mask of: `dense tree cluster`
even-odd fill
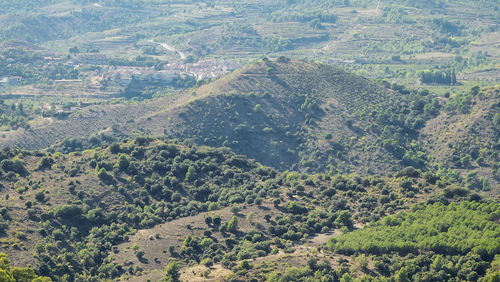
[[[443,281],[458,276],[461,280],[475,281],[480,277],[485,275],[490,263],[500,251],[500,244],[497,239],[500,231],[499,226],[496,222],[500,216],[500,206],[496,203],[482,203],[464,201],[447,205],[440,203],[413,206],[412,212],[400,213],[394,216],[389,216],[363,229],[334,238],[327,245],[336,252],[345,254],[362,253],[374,255],[375,266],[381,275],[393,275],[398,279],[418,280],[427,277]]]
[[[32,268],[24,267],[14,267],[10,266],[10,260],[6,254],[0,253],[0,281],[9,282],[23,281],[40,282],[48,282],[52,281],[50,278],[36,275]]]
[[[456,70],[446,71],[425,70],[425,71],[420,72],[420,79],[421,83],[436,84],[443,84],[454,85],[457,83],[455,71]]]

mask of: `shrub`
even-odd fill
[[[77,217],[81,215],[82,214],[82,210],[81,207],[74,205],[65,205],[63,206],[57,207],[55,210],[55,215],[60,218],[63,219],[68,219]]]
[[[251,269],[251,265],[250,264],[247,260],[243,260],[240,264],[239,268],[248,270]]]
[[[500,131],[500,113],[495,113],[495,114],[492,121],[493,123],[493,124],[498,131]]]
[[[125,154],[121,154],[118,159],[116,165],[121,171],[126,171],[129,167],[130,162],[128,158]]]
[[[120,144],[118,143],[115,143],[111,144],[109,148],[111,153],[114,154],[116,154],[120,152],[121,150]]]
[[[275,207],[279,206],[279,205],[281,202],[282,201],[278,198],[277,198],[273,200],[273,204]]]
[[[235,232],[237,231],[239,227],[238,218],[235,216],[233,216],[229,222],[227,224],[227,230],[230,232]]]
[[[215,215],[212,217],[212,221],[215,226],[217,226],[221,224],[221,219],[220,215]]]
[[[65,235],[61,230],[57,229],[52,232],[52,237],[56,240],[60,241],[64,240],[65,236]]]
[[[189,167],[186,173],[185,177],[185,181],[189,181],[191,182],[195,180],[196,178],[196,170],[193,166],[189,166]]]
[[[349,211],[345,210],[344,210],[342,211],[341,211],[335,220],[335,222],[334,222],[337,227],[342,227],[344,226],[350,228],[353,226],[352,215]]]
[[[44,202],[45,200],[45,195],[44,191],[39,191],[41,192],[37,192],[35,195],[35,199],[39,202]]]
[[[101,181],[106,182],[111,182],[109,181],[113,180],[113,176],[109,174],[105,168],[101,168],[97,174],[98,177]]]
[[[140,261],[143,260],[145,253],[144,251],[138,251],[137,253],[136,251],[136,256]]]
[[[22,174],[26,172],[24,165],[25,164],[23,160],[18,158],[19,157],[15,157],[11,160],[2,160],[0,164],[3,170],[7,172],[12,172],[20,174]]]
[[[177,262],[173,261],[175,262],[170,262],[167,266],[165,270],[166,274],[165,275],[165,280],[168,282],[180,282],[180,272],[179,274],[180,267]]]
[[[418,170],[413,167],[410,166],[403,169],[395,174],[396,177],[400,177],[404,176],[409,177],[419,177],[420,175],[420,174],[419,170]]]
[[[213,265],[213,260],[210,258],[206,258],[204,259],[199,263],[207,267],[209,267]]]
[[[295,201],[292,201],[288,203],[286,207],[287,211],[294,214],[303,214],[307,212],[307,208],[304,207],[299,204]]]
[[[212,217],[209,215],[208,214],[205,218],[205,222],[209,227],[212,223]]]
[[[169,254],[173,256],[174,254],[175,256],[175,246],[171,245],[168,247]]]
[[[38,170],[41,170],[49,168],[53,165],[54,161],[53,159],[47,156],[44,156],[40,161],[38,166]]]
[[[404,189],[405,191],[413,189],[412,188],[412,181],[408,179],[404,179],[400,184],[400,187]]]

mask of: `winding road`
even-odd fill
[[[186,59],[186,55],[182,52],[178,50],[174,47],[166,43],[162,43],[153,41],[154,40],[149,40],[149,42],[153,43],[158,44],[167,50],[178,54],[183,60]]]

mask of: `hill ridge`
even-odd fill
[[[275,168],[313,171],[328,171],[368,173],[398,170],[402,166],[392,153],[381,147],[374,146],[382,136],[382,128],[375,128],[378,116],[389,108],[400,107],[396,111],[403,111],[410,100],[402,94],[359,76],[351,74],[333,66],[312,62],[281,59],[275,60],[260,60],[210,83],[173,95],[137,104],[125,105],[102,105],[88,108],[50,125],[14,133],[0,143],[26,149],[42,149],[68,138],[95,138],[90,136],[98,135],[109,142],[137,135],[166,136],[171,138],[192,139],[200,144],[218,147],[224,146]],[[389,132],[400,130],[396,119],[394,127],[389,128]],[[85,146],[73,146],[69,147],[84,149]]]

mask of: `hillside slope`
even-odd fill
[[[112,245],[125,240],[133,228],[152,227],[159,223],[196,214],[202,211],[219,209],[229,204],[242,202],[247,194],[256,196],[262,182],[277,173],[267,168],[262,168],[254,162],[225,150],[184,145],[172,141],[154,140],[139,137],[135,141],[100,150],[89,150],[81,154],[64,155],[57,153],[48,155],[4,149],[0,153],[1,164],[0,179],[0,252],[7,252],[15,265],[36,264],[38,273],[44,273],[59,281],[63,276],[80,274],[85,275],[96,275],[97,268],[109,262],[104,261]],[[71,268],[56,264],[59,255],[66,253],[64,260]],[[99,271],[105,276],[118,274],[122,269]],[[78,245],[79,240],[91,245]],[[101,245],[100,240],[108,243]]]
[[[443,189],[429,182],[414,169],[407,169],[392,177],[361,177],[355,174],[331,176],[325,174],[309,175],[295,172],[281,173],[224,149],[205,147],[170,140],[139,137],[134,140],[103,148],[68,154],[55,153],[46,155],[32,152],[5,149],[0,152],[0,251],[8,254],[15,266],[34,265],[37,274],[51,277],[57,281],[89,280],[141,275],[144,271],[163,270],[170,260],[178,259],[188,263],[220,263],[227,269],[234,268],[236,260],[267,256],[274,249],[283,251],[306,242],[309,237],[344,227],[351,228],[406,208],[412,203],[424,201],[431,194],[440,193]],[[456,195],[468,197],[468,192],[450,187],[445,197],[433,197],[433,201],[446,201]],[[442,185],[447,186],[447,180],[442,178]]]
[[[411,148],[408,144],[418,136],[418,129],[424,125],[426,120],[433,117],[439,110],[439,103],[427,92],[411,92],[395,86],[396,91],[328,65],[282,58],[275,61],[262,60],[214,82],[188,92],[191,97],[191,102],[174,110],[161,111],[122,126],[122,132],[137,132],[141,134],[164,135],[177,138],[192,138],[198,143],[219,147],[226,146],[237,152],[276,168],[312,171],[329,171],[371,173],[392,171],[404,165],[423,166],[424,158],[417,148]]]
[[[498,195],[500,173],[499,168],[500,157],[497,152],[500,148],[500,86],[483,89],[474,88],[467,93],[461,93],[449,99],[446,103],[442,112],[434,119],[430,120],[421,132],[420,141],[433,163],[440,164],[449,169],[456,169],[460,176],[464,178],[467,186],[472,189],[485,190],[492,189],[493,194]]]
[[[14,132],[0,143],[27,149],[41,149],[67,138],[85,138],[91,134],[107,130],[117,136],[147,135],[194,139],[197,143],[213,146],[227,146],[236,152],[253,158],[264,164],[283,169],[301,169],[311,171],[328,171],[372,173],[392,171],[404,165],[421,166],[423,161],[416,150],[407,146],[418,134],[418,130],[433,113],[423,106],[436,106],[430,95],[402,90],[394,91],[363,78],[343,71],[333,66],[282,58],[275,61],[263,60],[248,66],[209,84],[171,96],[139,104],[90,107],[63,120],[55,121],[51,124]]]
[[[345,163],[347,169],[358,162],[370,165],[386,163],[393,159],[386,153],[369,147],[373,159],[366,159],[366,155],[357,156],[356,149],[347,148],[349,142],[357,142],[364,149],[375,143],[376,135],[362,130],[369,124],[361,119],[362,114],[374,109],[378,110],[398,98],[399,94],[376,85],[366,79],[352,75],[334,67],[300,61],[261,61],[212,83],[193,90],[190,95],[198,98],[187,104],[172,111],[162,111],[123,126],[125,132],[142,129],[142,134],[163,135],[180,138],[193,138],[199,143],[214,146],[226,146],[238,153],[244,154],[265,164],[284,169],[308,167],[313,170],[325,170],[327,162],[334,165]],[[382,165],[381,169],[388,169],[387,165]]]

